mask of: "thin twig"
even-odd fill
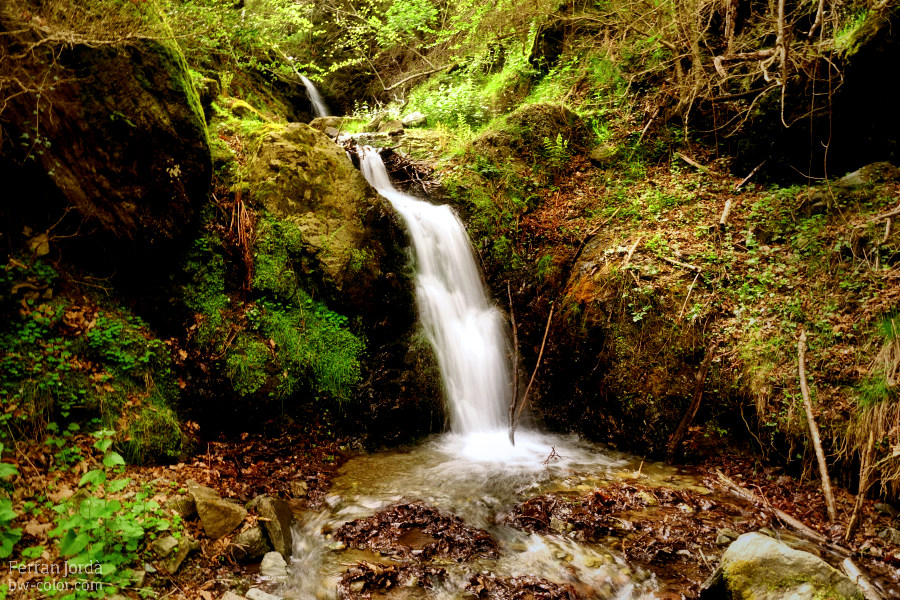
[[[542,359],[555,306],[551,305],[541,347],[539,353],[535,367],[533,371],[528,385],[526,389],[521,403],[518,408],[513,422],[511,425],[509,433],[510,442],[515,445],[514,434],[518,424],[523,409],[529,398],[529,394],[533,384]]]

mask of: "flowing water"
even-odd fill
[[[326,104],[314,84],[306,76],[300,75],[301,79],[305,87],[314,112],[315,117],[325,117],[330,116],[330,112]]]
[[[476,259],[462,224],[450,207],[434,205],[395,190],[377,152],[365,148],[362,159],[363,175],[402,215],[413,243],[418,307],[424,329],[435,350],[444,381],[452,430],[409,449],[359,456],[346,462],[333,482],[325,510],[304,515],[303,525],[296,530],[291,583],[282,591],[286,596],[304,600],[337,598],[336,583],[349,564],[361,560],[385,562],[385,558],[369,551],[346,549],[332,540],[330,532],[344,522],[369,516],[398,501],[419,501],[461,517],[470,525],[488,530],[500,547],[499,559],[480,558],[460,565],[451,561],[439,563],[450,573],[442,589],[404,588],[403,596],[442,599],[460,598],[470,574],[489,572],[502,577],[531,575],[574,586],[580,597],[623,600],[652,598],[657,586],[653,576],[627,564],[620,556],[599,544],[578,542],[563,534],[532,534],[503,524],[502,517],[517,504],[543,493],[555,491],[587,492],[606,482],[634,478],[640,467],[643,484],[665,484],[669,487],[693,487],[696,483],[663,465],[638,465],[636,460],[569,437],[524,430],[517,433],[515,446],[510,443],[504,418],[511,394],[510,350],[503,317],[486,296]]]

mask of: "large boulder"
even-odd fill
[[[17,71],[12,75],[30,81],[55,81],[53,85],[37,85],[41,92],[9,96],[0,116],[0,137],[6,141],[0,149],[0,174],[5,182],[7,198],[33,199],[28,202],[10,202],[0,210],[9,211],[13,221],[37,223],[44,218],[52,225],[64,211],[76,210],[83,222],[78,234],[104,233],[122,248],[146,253],[181,237],[190,226],[197,208],[208,193],[212,168],[204,114],[182,53],[173,40],[161,38],[135,39],[126,44],[75,44],[68,46],[41,45],[26,58],[8,65]],[[30,22],[18,23],[7,13],[0,16],[0,43],[0,55],[14,54],[38,34]]]
[[[303,255],[297,262],[302,265],[307,285],[315,288],[334,306],[359,314],[370,314],[376,300],[395,300],[409,291],[392,273],[402,270],[404,259],[394,236],[400,231],[390,223],[394,218],[393,210],[368,184],[341,147],[336,144],[324,133],[304,124],[292,123],[263,137],[249,165],[251,187],[255,197],[269,213],[292,224],[303,239]]]
[[[851,580],[819,558],[809,553],[793,549],[779,541],[759,533],[749,533],[741,536],[728,547],[721,560],[718,575],[728,598],[750,600],[863,600],[863,593]]]

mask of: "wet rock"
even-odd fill
[[[900,513],[897,508],[889,504],[880,502],[876,502],[874,505],[875,510],[880,513],[886,516],[893,517],[891,518],[897,517]]]
[[[659,506],[659,501],[653,494],[648,491],[641,491],[637,493],[636,492],[635,497],[641,501],[644,505],[649,506]]]
[[[188,485],[188,490],[196,504],[198,514],[205,533],[212,539],[218,539],[232,532],[241,524],[248,514],[245,508],[222,498],[216,491],[192,481]]]
[[[165,502],[164,506],[174,511],[185,519],[189,519],[197,515],[197,510],[196,503],[191,495],[177,495],[170,498]]]
[[[308,484],[304,481],[292,481],[290,484],[291,492],[294,498],[302,498],[307,496],[308,492]]]
[[[280,596],[268,593],[263,591],[258,588],[251,588],[246,595],[247,600],[282,600],[284,599]]]
[[[147,572],[143,570],[134,570],[132,573],[131,583],[133,588],[139,588],[144,587],[144,584],[146,577]]]
[[[741,536],[725,550],[719,567],[723,584],[730,597],[754,600],[812,600],[823,597],[834,597],[858,600],[864,599],[861,590],[845,576],[819,558],[808,553],[792,549],[779,541],[758,533],[749,533]]]
[[[896,167],[888,162],[878,162],[867,165],[840,178],[834,185],[839,188],[847,190],[853,190],[868,186],[882,183],[895,181],[900,179],[900,168]]]
[[[255,501],[255,509],[275,550],[286,558],[290,557],[293,541],[291,530],[291,525],[293,518],[290,508],[284,500],[272,498],[267,496],[262,496]]]
[[[890,527],[883,530],[878,533],[878,537],[890,543],[895,545],[900,546],[900,530]]]
[[[248,562],[261,558],[268,552],[273,550],[261,526],[254,526],[236,535],[231,546],[231,552],[234,559],[240,562]]]
[[[395,277],[392,281],[385,275],[403,267],[392,263],[405,260],[393,235],[392,209],[369,185],[348,158],[344,150],[322,132],[300,123],[292,123],[263,137],[256,153],[249,162],[249,181],[256,195],[271,214],[290,223],[300,235],[302,246],[291,259],[298,267],[298,275],[325,300],[340,308],[345,307],[357,314],[370,314],[377,299],[386,298],[388,307],[402,291]]]
[[[416,111],[411,113],[402,119],[402,125],[407,128],[412,127],[417,127],[425,125],[427,121],[427,117],[420,111]]]
[[[268,552],[264,556],[259,569],[260,574],[276,581],[286,581],[288,578],[287,564],[283,556],[278,552]]]
[[[360,593],[365,587],[367,583],[363,580],[352,581],[348,586],[351,592],[356,593]]]
[[[739,537],[739,533],[729,528],[722,528],[717,530],[716,544],[720,546],[728,545]]]

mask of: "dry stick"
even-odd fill
[[[425,76],[447,69],[453,65],[452,63],[450,64],[435,68],[411,75],[395,83],[388,87],[384,87],[383,91],[386,92],[390,91],[403,84],[413,79],[420,77]]]
[[[714,171],[706,166],[702,165],[696,161],[682,153],[678,152],[676,155],[690,165],[696,168],[702,172],[708,175],[715,176],[720,175]]]
[[[719,224],[719,228],[724,231],[733,205],[733,201],[731,199],[727,199],[723,211],[720,217]]]
[[[870,465],[874,448],[874,432],[870,431],[867,445],[865,450],[861,457],[860,467],[859,484],[858,492],[854,503],[854,507],[848,524],[844,538],[845,543],[849,543],[858,525],[861,512],[865,497],[869,487],[869,476],[871,472]]]
[[[628,252],[626,257],[623,262],[622,267],[623,269],[627,267],[630,261],[632,256],[641,240],[642,240],[642,236],[639,236]]]
[[[711,344],[708,348],[703,362],[697,375],[692,400],[679,425],[669,442],[667,450],[667,458],[671,461],[674,457],[683,437],[684,437],[700,406],[705,382],[709,368],[715,353],[715,345]]]
[[[509,281],[507,281],[507,287],[510,311],[510,315],[513,337],[513,390],[509,410],[508,419],[510,428],[512,428],[516,406],[518,402],[518,349],[517,328],[514,316],[513,306]]]
[[[716,469],[715,473],[730,491],[736,495],[754,504],[762,505],[777,518],[789,527],[811,540],[825,547],[831,551],[841,556],[848,556],[852,553],[846,548],[830,542],[822,535],[792,516],[779,509],[772,507],[751,491],[744,488],[723,474],[720,470]]]
[[[860,588],[866,600],[883,600],[883,596],[879,593],[851,559],[848,556],[842,563],[842,568],[849,578],[852,581]]]
[[[806,376],[805,363],[806,344],[807,338],[805,329],[802,329],[798,345],[798,368],[801,391],[811,436],[818,464],[830,522],[834,523],[837,519],[837,514],[829,476],[820,437],[819,431],[813,413]]]
[[[661,256],[660,258],[665,261],[677,266],[690,270],[695,271],[699,273],[702,269],[700,267],[686,263],[673,259],[667,257]]]
[[[767,161],[767,158],[760,163],[743,179],[734,187],[734,190],[737,191],[752,178]]]
[[[687,304],[695,284],[702,271],[698,270],[686,296],[685,300],[682,307],[677,320],[681,321],[683,315]]]
[[[530,390],[534,381],[541,362],[555,306],[551,306],[541,346],[536,364],[527,387],[526,388],[522,401],[519,405],[514,419],[511,424],[509,434],[510,441],[514,446],[514,434],[516,429],[523,409],[528,400]]]

